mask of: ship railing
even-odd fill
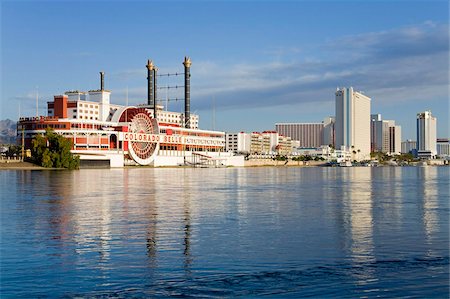
[[[40,116],[36,117],[21,117],[19,118],[19,122],[34,121],[44,121],[55,120],[59,120],[59,117],[55,116]]]

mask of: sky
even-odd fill
[[[17,120],[19,116],[35,116],[37,95],[39,115],[46,115],[46,102],[68,90],[89,90],[99,88],[99,71],[105,71],[105,87],[111,91],[111,103],[136,105],[146,102],[146,61],[151,58],[161,73],[183,72],[184,55],[191,57],[191,112],[199,114],[201,128],[233,132],[274,130],[276,122],[321,122],[325,117],[334,115],[336,87],[350,87],[371,97],[371,113],[381,113],[383,119],[394,120],[402,127],[402,139],[415,139],[416,113],[430,109],[437,118],[437,137],[449,137],[449,2],[444,0],[404,1],[137,1],[7,1],[1,0],[1,79],[0,118]],[[158,97],[169,110],[183,112],[182,101],[164,101],[168,98],[183,98],[182,89],[159,89]],[[184,85],[183,76],[159,77],[158,86]]]

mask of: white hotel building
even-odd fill
[[[335,149],[344,149],[351,152],[355,152],[353,159],[358,160],[366,160],[370,159],[371,145],[370,135],[371,121],[370,117],[371,111],[371,99],[367,96],[359,92],[354,91],[352,87],[339,89],[335,92],[335,109],[336,113],[335,132]]]
[[[426,111],[417,114],[417,153],[419,157],[429,158],[433,158],[437,155],[437,151],[436,140],[437,142],[436,133],[436,118],[432,116],[431,111]]]
[[[251,140],[251,134],[249,134],[244,132],[240,132],[238,133],[226,133],[225,142],[225,150],[240,154],[249,154],[250,152]]]

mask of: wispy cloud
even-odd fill
[[[195,109],[211,109],[211,100],[215,97],[215,105],[223,109],[241,109],[251,107],[266,107],[303,104],[330,102],[334,99],[333,92],[337,86],[353,86],[380,102],[385,102],[413,100],[426,102],[432,97],[448,97],[449,33],[448,24],[439,24],[429,21],[419,25],[377,32],[340,37],[309,48],[304,54],[301,49],[290,47],[276,47],[267,49],[267,61],[233,63],[222,61],[199,61],[194,59],[191,78],[192,88],[191,92]],[[145,76],[145,70],[140,69],[117,72],[111,75],[124,79]],[[129,97],[146,98],[146,88],[129,89]],[[116,94],[124,94],[124,90],[116,91]],[[172,72],[170,68],[164,71]]]
[[[347,36],[317,46],[318,59],[313,55],[302,61],[287,62],[273,61],[262,63],[243,63],[224,66],[214,62],[196,62],[192,82],[197,87],[191,91],[197,106],[208,108],[212,95],[221,100],[216,104],[226,108],[257,106],[267,106],[327,101],[333,98],[333,90],[338,86],[346,86],[351,85],[358,89],[364,90],[369,95],[386,101],[407,99],[426,100],[432,97],[447,95],[449,50],[448,46],[449,32],[447,24],[439,25],[428,22],[421,25],[387,31]]]
[[[27,102],[36,101],[36,97],[41,98],[43,97],[39,95],[36,90],[34,91],[29,91],[25,93],[18,95],[14,96],[11,98],[9,99],[15,102]]]

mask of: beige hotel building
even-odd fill
[[[352,159],[359,160],[366,160],[370,159],[371,143],[371,99],[367,96],[360,92],[354,91],[352,87],[348,88],[338,88],[335,94],[335,111],[336,115],[335,130],[335,149],[342,149],[342,147],[351,152],[356,151]]]

